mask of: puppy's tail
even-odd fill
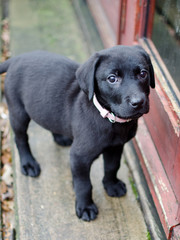
[[[8,69],[10,65],[11,59],[9,59],[5,61],[0,64],[0,74],[1,74],[5,72],[7,72]]]

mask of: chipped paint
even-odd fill
[[[166,185],[163,181],[162,178],[159,178],[158,181],[163,192],[165,192],[169,193],[169,191]]]
[[[150,177],[151,175],[151,179],[156,195],[158,200],[161,207],[161,209],[163,213],[165,222],[166,222],[167,226],[169,226],[168,218],[164,206],[161,195],[157,186],[156,181],[156,177],[155,177],[151,168],[148,160],[143,150],[143,145],[142,147],[141,142],[138,138],[138,135],[136,135],[137,142],[138,146],[141,151],[142,156],[144,160],[145,166],[146,164],[146,168],[149,174]]]
[[[161,220],[166,234],[168,236],[170,228],[178,223],[178,220],[173,216],[176,216],[178,208],[178,204],[170,184],[161,162],[151,138],[150,135],[144,133],[148,133],[148,129],[146,128],[145,123],[143,118],[139,119],[139,124],[138,131],[135,138],[135,144],[140,152],[140,159],[145,170],[144,172],[147,180],[150,186],[151,193],[158,211]],[[148,141],[148,145],[146,144]]]

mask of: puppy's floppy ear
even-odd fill
[[[94,84],[95,74],[99,59],[99,55],[100,54],[96,53],[90,57],[89,60],[88,60],[77,69],[76,73],[76,77],[79,83],[80,87],[88,96],[88,97],[90,101],[93,97],[94,91]]]
[[[152,65],[151,60],[148,54],[141,46],[137,45],[133,47],[136,47],[139,51],[140,49],[140,51],[146,60],[147,63],[149,67],[150,77],[150,84],[151,88],[155,88],[155,83],[154,70]]]
[[[154,71],[153,66],[150,59],[149,55],[146,53],[146,57],[148,65],[149,65],[150,77],[150,84],[151,88],[155,88],[155,82]]]

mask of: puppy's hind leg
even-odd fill
[[[18,149],[20,160],[21,166],[21,170],[24,175],[33,177],[37,177],[40,173],[40,167],[39,165],[33,156],[30,149],[28,141],[27,129],[30,121],[30,119],[28,115],[25,111],[25,110],[21,108],[19,111],[11,111],[10,109],[10,119],[11,125],[13,129],[15,136],[15,141]]]
[[[54,140],[58,145],[65,146],[70,146],[72,143],[73,142],[72,139],[69,138],[65,136],[58,134],[56,134],[52,133]]]

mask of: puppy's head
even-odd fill
[[[94,92],[102,106],[112,112],[117,116],[125,119],[130,118],[138,118],[149,111],[149,97],[150,87],[154,88],[155,84],[153,67],[150,59],[147,53],[139,46],[117,46],[112,48],[100,51],[91,56],[89,60],[80,66],[76,73],[76,76],[79,82],[80,87],[87,95],[90,101],[93,98]]]

